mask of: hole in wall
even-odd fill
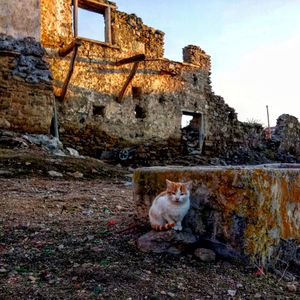
[[[163,104],[167,101],[164,95],[161,95],[159,98],[159,103],[162,104]]]
[[[93,109],[93,115],[96,116],[100,116],[104,117],[105,115],[105,106],[95,106],[94,104]]]
[[[139,119],[144,119],[146,116],[146,112],[140,105],[136,105],[135,110],[135,117]]]
[[[196,74],[193,74],[193,82],[194,86],[197,85],[198,81],[198,78]]]
[[[142,93],[142,88],[140,87],[132,87],[132,97],[135,99],[141,99]]]

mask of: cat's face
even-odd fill
[[[173,182],[168,180],[166,180],[167,188],[167,192],[170,200],[177,203],[182,203],[186,201],[189,197],[192,183],[191,181],[186,183],[177,182]]]

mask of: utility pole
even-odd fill
[[[268,129],[267,127],[266,134],[266,139],[271,139],[272,135],[272,132],[270,126],[269,114],[269,110],[268,105],[266,105],[267,115]]]

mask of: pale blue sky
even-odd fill
[[[269,105],[271,125],[275,125],[277,117],[283,113],[288,113],[300,118],[300,86],[299,82],[300,74],[300,0],[175,0],[115,0],[119,10],[129,13],[133,13],[142,18],[145,24],[165,32],[165,57],[173,60],[182,61],[182,47],[191,44],[198,45],[211,56],[212,66],[212,86],[216,94],[223,96],[228,104],[236,109],[239,119],[243,121],[254,119],[266,124],[266,105]]]

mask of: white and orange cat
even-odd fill
[[[158,231],[167,230],[172,228],[175,230],[182,231],[182,226],[181,222],[188,211],[190,207],[190,190],[192,185],[191,181],[186,183],[174,182],[166,180],[167,189],[163,192],[158,195],[154,200],[150,208],[149,213],[150,222],[153,229]]]

